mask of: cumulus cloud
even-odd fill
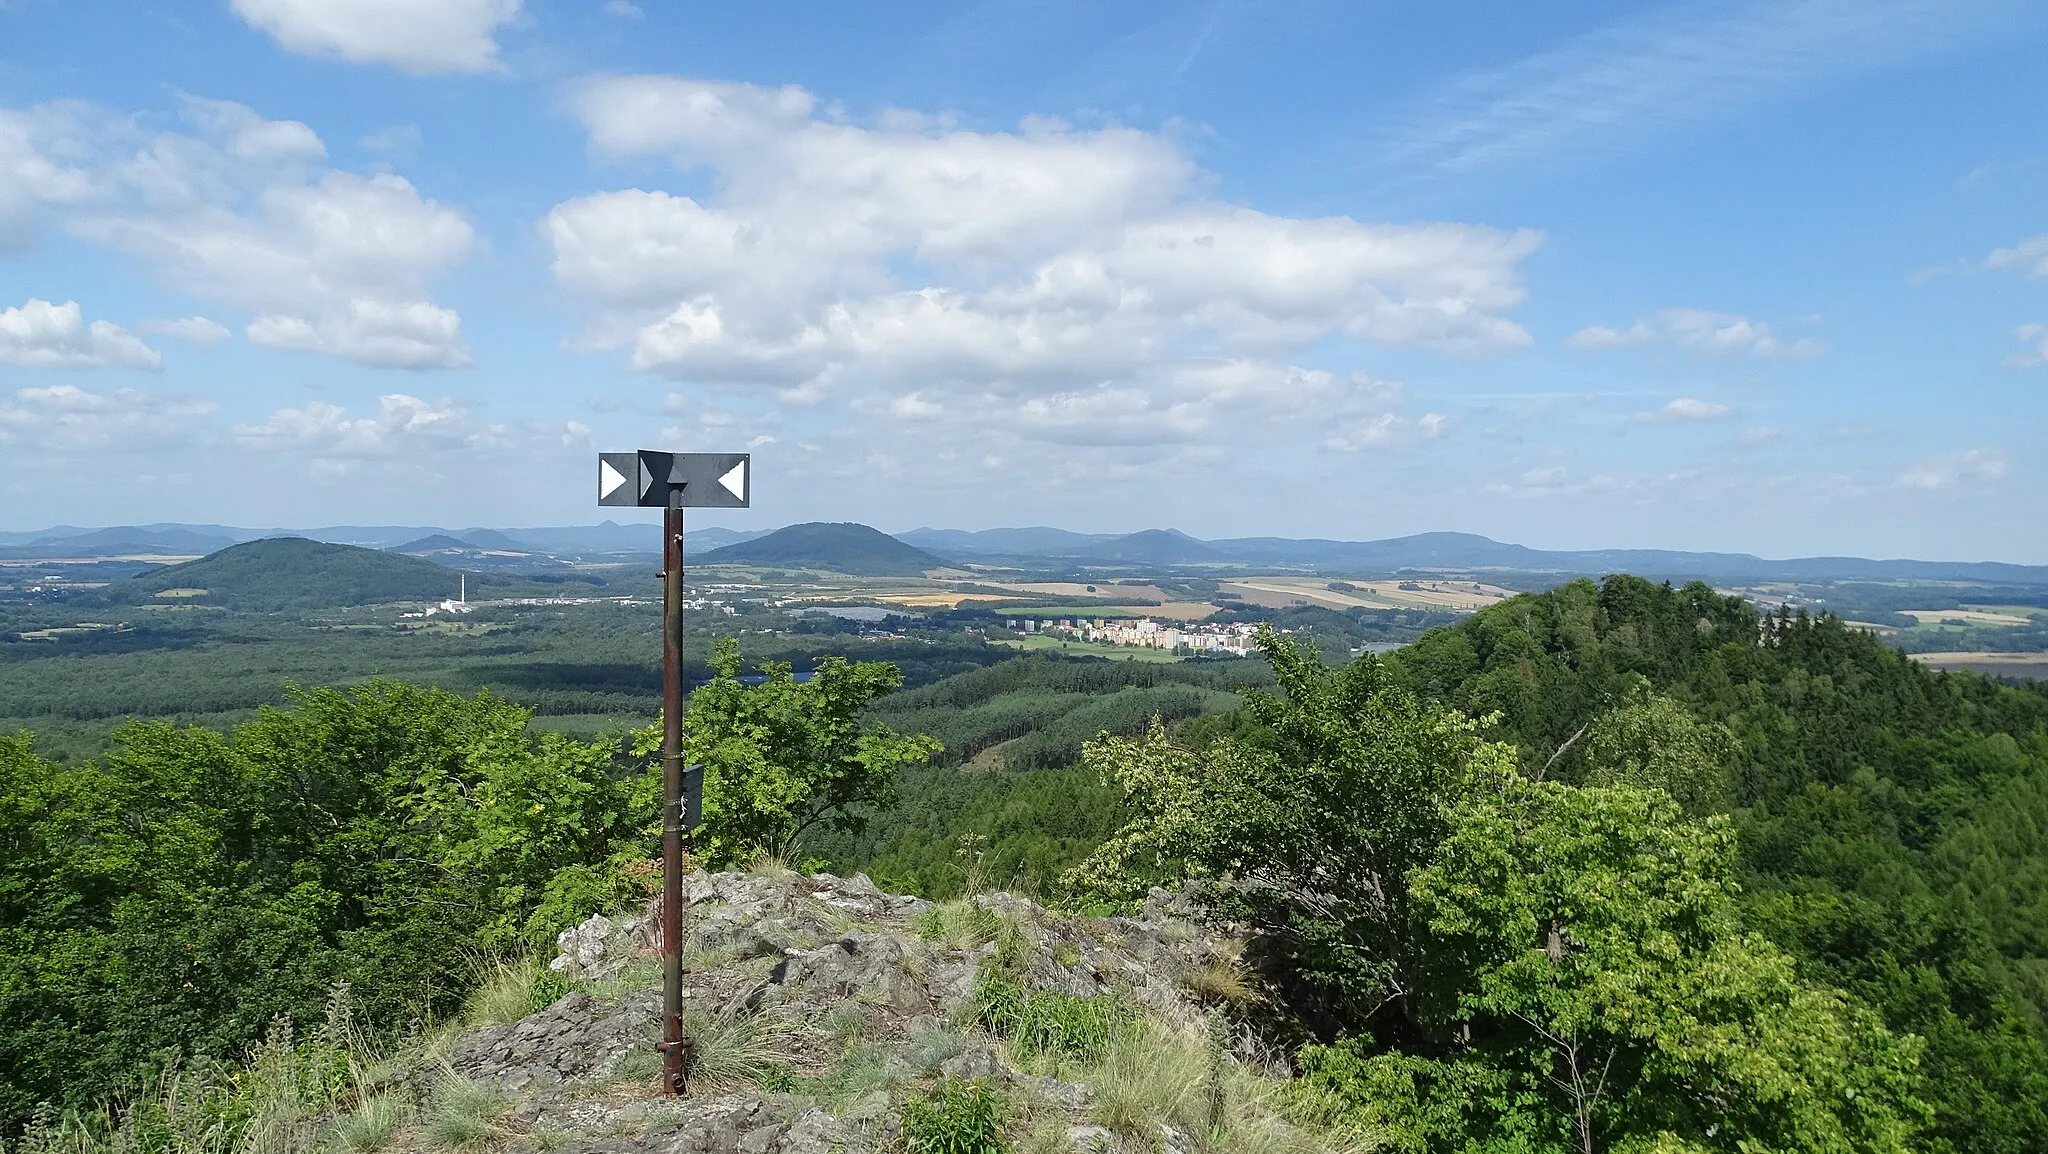
[[[834,396],[887,398],[867,407],[922,421],[960,408],[1039,438],[1171,441],[1218,426],[1218,373],[1255,380],[1241,417],[1257,422],[1311,377],[1283,363],[1291,353],[1332,337],[1484,357],[1529,344],[1528,334],[1506,314],[1524,298],[1518,265],[1541,241],[1539,234],[1460,224],[1391,225],[1275,216],[1207,198],[1201,173],[1168,136],[1125,128],[1080,129],[1036,119],[1008,132],[969,131],[943,118],[901,111],[856,124],[806,91],[655,76],[595,79],[578,89],[571,103],[599,156],[657,156],[713,178],[705,197],[631,188],[564,201],[542,223],[559,283],[594,306],[586,346],[624,349],[629,367],[690,380],[773,385],[787,404]]]
[[[286,50],[303,55],[331,57],[359,63],[384,63],[415,75],[493,71],[499,67],[496,31],[520,15],[521,0],[232,0],[232,9],[253,27],[270,35]]]
[[[297,121],[274,121],[231,102],[188,99],[183,108],[192,133],[144,133],[132,123],[103,116],[77,147],[88,186],[61,215],[69,232],[143,258],[176,290],[256,314],[246,333],[256,343],[319,352],[385,368],[453,368],[471,363],[456,313],[428,299],[429,283],[476,248],[475,231],[462,213],[424,196],[400,175],[364,175],[324,167],[325,146],[309,127]]]
[[[80,305],[74,301],[58,305],[42,299],[31,299],[22,305],[0,311],[0,363],[41,368],[78,368],[115,367],[152,370],[161,367],[161,354],[121,327],[103,320],[85,323]]]
[[[143,321],[139,327],[146,332],[195,343],[208,344],[228,338],[231,334],[226,327],[206,317],[196,316],[179,319],[156,319]]]
[[[1662,423],[1706,421],[1726,418],[1734,414],[1734,409],[1730,405],[1688,397],[1674,398],[1660,409],[1637,413],[1633,419],[1638,423]]]
[[[1762,357],[1809,357],[1828,352],[1828,344],[1813,338],[1803,338],[1785,343],[1773,334],[1769,325],[1731,314],[1688,308],[1660,310],[1639,320],[1625,330],[1593,325],[1574,333],[1565,341],[1571,347],[1591,350],[1630,347],[1666,346],[1708,355],[1745,354]]]
[[[1776,426],[1754,426],[1743,431],[1740,437],[1741,442],[1748,446],[1762,446],[1778,443],[1786,437],[1786,430]]]
[[[380,397],[376,413],[352,417],[342,406],[318,400],[299,408],[279,408],[260,421],[236,424],[230,432],[244,446],[263,451],[288,452],[321,465],[328,472],[346,472],[367,461],[389,461],[433,471],[452,455],[541,451],[554,448],[587,447],[591,428],[579,422],[512,424],[479,421],[471,404],[450,398],[431,401],[407,394],[395,393]]]
[[[2023,239],[2012,246],[1993,250],[1984,261],[1985,267],[1995,269],[2020,269],[2030,278],[2048,277],[2048,232]]]
[[[1978,448],[1916,462],[1901,471],[1897,478],[1898,484],[1906,488],[1935,491],[1991,486],[2004,478],[2008,470],[2007,458],[2001,451],[1991,448]]]
[[[10,445],[10,455],[30,456],[46,452],[75,452],[167,444],[186,435],[217,406],[203,398],[132,389],[97,394],[69,384],[19,389],[9,397],[0,397],[0,444]]]
[[[79,102],[61,102],[17,110],[0,108],[0,251],[25,242],[31,236],[42,207],[77,203],[94,193],[96,183],[90,169],[79,163],[83,138],[89,135],[101,119],[92,108]]]
[[[2015,335],[2024,347],[2006,358],[2004,363],[2017,367],[2037,367],[2048,363],[2048,325],[2030,323],[2015,327]]]

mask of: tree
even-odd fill
[[[1586,783],[1596,785],[1628,784],[1666,792],[1691,816],[1727,811],[1730,798],[1730,770],[1739,747],[1732,733],[1720,723],[1701,721],[1676,701],[1652,691],[1648,679],[1632,674],[1623,692],[1622,703],[1590,724],[1586,739]]]
[[[1738,1149],[1751,1152],[1903,1151],[1926,1110],[1914,1097],[1919,1041],[1890,1035],[1872,1012],[1833,990],[1803,983],[1786,953],[1739,925],[1734,836],[1724,817],[1688,823],[1664,793],[1632,787],[1586,788],[1527,780],[1504,762],[1471,784],[1454,808],[1453,832],[1433,861],[1411,875],[1411,893],[1428,957],[1435,1012],[1457,1027],[1458,1044],[1434,1060],[1433,1087],[1487,1087],[1461,1103],[1468,1137],[1519,1149]],[[1390,1110],[1383,1101],[1365,1107],[1394,1116],[1415,1108],[1413,1097]],[[1360,1063],[1414,1066],[1413,1057],[1361,1059]]]
[[[1308,1026],[1325,1037],[1368,1028],[1383,1038],[1422,1042],[1428,1027],[1419,1016],[1420,972],[1407,889],[1408,872],[1426,863],[1448,831],[1441,799],[1474,758],[1497,760],[1514,752],[1478,741],[1472,723],[1445,709],[1426,707],[1387,680],[1382,664],[1369,655],[1333,672],[1309,646],[1266,629],[1257,642],[1272,663],[1280,693],[1246,692],[1247,734],[1221,736],[1199,755],[1172,745],[1159,725],[1141,740],[1112,738],[1087,745],[1083,764],[1126,789],[1132,820],[1069,876],[1070,885],[1095,898],[1129,901],[1152,885],[1194,880],[1192,894],[1216,919],[1250,926],[1253,953]]]
[[[1736,903],[1734,838],[1726,818],[1690,823],[1664,791],[1631,785],[1584,787],[1523,776],[1515,747],[1479,738],[1477,723],[1417,701],[1369,657],[1335,672],[1285,638],[1263,634],[1282,695],[1250,695],[1251,730],[1218,738],[1203,754],[1175,747],[1157,725],[1144,739],[1091,743],[1086,763],[1125,787],[1133,820],[1070,876],[1085,893],[1130,899],[1152,884],[1179,879],[1211,918],[1243,925],[1285,1004],[1331,1041],[1302,1054],[1307,1078],[1388,1144],[1415,1152],[1768,1151],[1902,1151],[1925,1111],[1913,1097],[1918,1041],[1891,1036],[1871,1013],[1836,991],[1803,982],[1786,954],[1742,927]]]
[[[862,728],[861,712],[871,700],[901,685],[900,669],[887,662],[850,663],[835,657],[820,658],[810,679],[798,682],[787,663],[764,663],[765,682],[750,687],[740,680],[741,656],[736,640],[720,639],[711,662],[715,677],[690,696],[686,754],[705,771],[703,823],[694,842],[716,864],[739,862],[763,853],[786,858],[797,850],[805,833],[816,827],[855,831],[865,821],[859,807],[890,800],[896,771],[928,761],[942,746],[931,737],[899,735],[883,724]],[[641,749],[658,747],[658,731],[642,731]]]

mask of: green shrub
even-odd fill
[[[985,967],[977,981],[974,1006],[982,1023],[1026,1052],[1085,1061],[1097,1060],[1113,1042],[1132,1034],[1142,1015],[1127,998],[1111,995],[1082,996],[1028,989],[996,967]]]
[[[542,966],[535,969],[528,989],[527,1006],[529,1013],[538,1012],[547,1008],[574,989],[573,984],[551,969]]]
[[[903,1137],[910,1154],[1004,1154],[1008,1149],[1004,1131],[1007,1109],[998,1091],[984,1079],[944,1078],[927,1093],[907,1099],[901,1113]]]

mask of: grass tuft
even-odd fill
[[[773,1009],[747,1016],[687,1009],[683,1015],[684,1028],[694,1042],[689,1084],[693,1092],[720,1093],[760,1080],[764,1073],[787,1058],[787,1040],[798,1028],[784,1011]]]
[[[470,1151],[489,1148],[510,1133],[502,1124],[513,1105],[512,1098],[495,1086],[450,1071],[430,1091],[421,1119],[421,1132],[430,1148],[445,1151]]]
[[[961,898],[937,904],[913,917],[911,924],[921,937],[950,949],[967,951],[977,949],[998,937],[1004,929],[1003,919],[997,914],[983,907],[972,898]]]
[[[463,1005],[463,1020],[470,1026],[479,1027],[508,1025],[518,1021],[534,1011],[533,1003],[542,974],[560,981],[551,971],[547,971],[535,955],[512,959],[496,958],[480,959],[476,962],[474,988]]]
[[[985,966],[978,978],[973,1001],[981,1022],[1024,1054],[1082,1061],[1098,1060],[1112,1044],[1136,1031],[1142,1022],[1142,1011],[1129,999],[1113,995],[1079,996],[1027,988],[999,969]]]
[[[396,1094],[385,1094],[370,1098],[353,1110],[339,1115],[331,1124],[324,1145],[335,1154],[372,1154],[389,1144],[397,1130],[404,1124],[410,1111],[406,1102]]]

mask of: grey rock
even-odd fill
[[[1010,1081],[1021,1089],[1041,1099],[1070,1110],[1085,1107],[1093,1098],[1092,1090],[1087,1086],[1054,1078],[1017,1074],[1011,1074]]]
[[[983,1047],[968,1050],[947,1059],[939,1064],[938,1068],[941,1074],[952,1077],[971,1078],[995,1077],[1007,1072],[993,1050]]]
[[[1067,1135],[1070,1145],[1076,1150],[1102,1153],[1113,1150],[1116,1144],[1114,1134],[1105,1127],[1090,1124],[1067,1127]]]

